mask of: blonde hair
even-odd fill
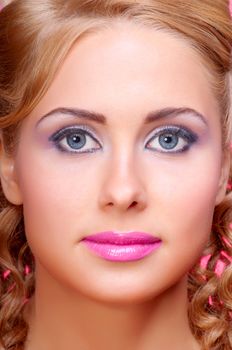
[[[229,11],[229,2],[225,0],[181,0],[170,1],[164,0],[48,0],[14,0],[0,12],[0,127],[2,131],[4,146],[10,155],[17,147],[17,132],[23,119],[27,117],[46,92],[59,68],[72,46],[79,38],[113,24],[116,20],[129,21],[173,33],[187,40],[198,53],[209,72],[210,81],[221,110],[222,142],[223,151],[228,153],[231,139],[232,122],[231,113],[231,55],[232,29]],[[209,262],[204,269],[199,262],[189,273],[189,319],[192,331],[204,350],[229,350],[232,346],[232,332],[231,328],[232,312],[232,269],[227,258],[232,256],[232,231],[229,225],[232,220],[232,208],[231,188],[228,187],[225,198],[222,203],[215,207],[210,240],[204,254],[210,254]],[[0,223],[0,272],[4,277],[0,286],[0,343],[4,349],[19,349],[23,347],[27,334],[27,324],[23,317],[24,300],[34,294],[34,261],[25,237],[22,209],[8,202],[0,189],[1,202]],[[224,259],[225,268],[220,279],[214,271],[219,258]],[[30,274],[24,273],[27,266],[32,270]],[[232,177],[232,172],[230,168],[230,180]]]

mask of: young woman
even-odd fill
[[[79,349],[84,350],[155,350],[229,350],[232,346],[231,316],[232,308],[231,294],[232,270],[230,264],[232,239],[231,230],[231,109],[231,47],[232,31],[228,0],[136,0],[14,0],[0,12],[0,126],[1,130],[0,171],[1,184],[0,249],[1,286],[0,293],[0,341],[2,349],[47,350]],[[215,271],[219,261],[224,265],[219,277]],[[200,264],[202,256],[208,257],[205,266]]]

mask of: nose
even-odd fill
[[[147,205],[147,196],[143,174],[141,168],[139,168],[138,163],[134,159],[130,159],[124,154],[118,160],[113,160],[107,165],[107,169],[102,186],[100,193],[100,206],[105,210],[112,210],[116,211],[121,212],[133,209],[134,210],[140,211],[145,209]]]

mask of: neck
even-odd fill
[[[69,348],[74,348],[73,343],[76,349],[113,350],[148,350],[159,349],[166,350],[170,349],[175,350],[185,349],[198,350],[199,346],[194,339],[190,331],[187,314],[188,303],[187,298],[187,279],[185,278],[158,296],[147,301],[129,303],[128,301],[122,304],[103,303],[89,298],[80,293],[66,289],[55,281],[48,275],[38,273],[36,277],[37,282],[35,294],[28,305],[28,310],[30,330],[25,350],[61,350]]]

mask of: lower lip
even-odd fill
[[[161,246],[162,242],[158,241],[154,243],[144,244],[121,245],[92,242],[94,241],[83,240],[82,242],[86,245],[86,247],[92,251],[106,260],[123,262],[139,260],[150,254]]]

